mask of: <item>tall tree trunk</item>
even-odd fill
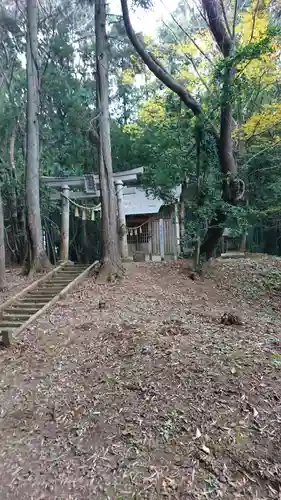
[[[5,284],[5,241],[4,222],[3,204],[2,200],[1,185],[0,187],[0,290],[1,292],[4,288]]]
[[[109,103],[108,64],[106,28],[106,4],[105,0],[95,0],[95,23],[96,45],[96,64],[97,86],[97,100],[99,116],[99,169],[102,212],[103,256],[104,269],[109,277],[121,274],[121,261],[118,236],[117,223],[117,204],[113,176],[111,147],[110,126]]]
[[[232,108],[231,101],[232,73],[232,68],[225,71],[221,100],[220,136],[218,142],[218,149],[221,172],[223,177],[222,186],[222,197],[224,201],[234,205],[237,203],[236,198],[236,194],[234,191],[234,185],[236,181],[237,173],[237,165],[234,158],[233,151],[232,128]],[[223,234],[227,217],[226,212],[219,207],[210,222],[206,236],[200,248],[200,254],[205,256],[208,261],[211,258],[214,250]]]
[[[10,202],[11,210],[10,208],[13,238],[14,254],[14,258],[17,263],[20,263],[20,251],[18,243],[19,234],[18,225],[18,218],[17,185],[17,176],[15,162],[15,144],[17,129],[18,125],[16,123],[13,128],[12,133],[10,139],[10,167],[11,189],[11,197]]]
[[[28,231],[31,249],[31,261],[28,271],[39,271],[50,268],[50,263],[48,259],[44,248],[40,208],[39,179],[39,123],[38,119],[39,109],[39,83],[38,42],[38,21],[37,0],[27,0],[27,33],[26,48],[27,70],[27,141],[26,164],[25,182],[26,186],[26,202]]]

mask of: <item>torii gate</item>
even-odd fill
[[[49,177],[45,176],[41,177],[43,183],[52,188],[59,188],[60,192],[51,194],[51,200],[61,200],[62,215],[61,216],[61,233],[60,260],[68,260],[69,256],[69,226],[70,204],[69,200],[100,199],[99,176],[95,174],[88,174],[83,176]],[[128,250],[126,228],[126,220],[124,208],[124,194],[132,194],[136,191],[135,187],[129,185],[136,182],[137,176],[143,173],[143,167],[139,167],[125,172],[117,172],[113,173],[113,177],[116,188],[118,225],[120,232],[120,247],[121,257],[125,260],[128,256]],[[84,191],[71,191],[69,187],[84,187]],[[124,181],[127,184],[124,186]]]

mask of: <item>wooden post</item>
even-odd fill
[[[68,196],[69,198],[69,186],[65,184],[62,187],[61,205],[62,209],[61,220],[61,236],[60,257],[60,261],[64,261],[68,260],[69,256],[69,216],[70,210],[69,201]]]
[[[180,205],[180,250],[182,254],[184,253],[185,245],[185,204],[183,200],[181,200]]]
[[[161,217],[159,220],[159,233],[160,245],[160,249],[161,261],[164,261],[165,254],[164,247],[164,227],[163,220]]]
[[[175,249],[175,260],[177,260],[178,256],[179,256],[181,251],[180,242],[180,228],[178,212],[178,204],[176,203],[174,207],[174,235],[175,243],[174,241]]]
[[[195,257],[195,269],[197,269],[199,268],[200,260],[200,236],[198,235],[196,239]]]
[[[148,233],[149,235],[148,244],[149,260],[152,261],[152,226],[151,218],[148,222]]]
[[[240,251],[245,253],[246,252],[247,240],[248,232],[249,231],[245,230],[242,235],[240,246],[239,252]]]
[[[128,250],[127,235],[126,222],[126,218],[124,210],[123,185],[122,180],[115,180],[116,192],[117,201],[118,215],[119,224],[120,240],[120,248],[121,258],[126,259],[128,258]]]

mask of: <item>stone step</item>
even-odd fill
[[[32,315],[26,313],[24,314],[20,312],[11,311],[13,312],[6,312],[6,310],[3,314],[3,318],[1,318],[5,321],[14,318],[22,320],[26,320]]]
[[[76,277],[80,275],[80,273],[76,274],[76,273],[70,276],[68,275],[66,276],[61,278],[62,281],[66,281],[70,282],[74,280]],[[52,282],[60,281],[59,280],[59,279],[57,280],[53,280]]]
[[[46,302],[43,303],[45,304],[41,304],[41,305],[36,302],[36,304],[28,304],[27,307],[24,303],[19,309],[13,310],[16,311],[20,311],[24,314],[30,314],[30,315],[34,314],[46,304]]]
[[[35,314],[39,309],[40,308],[33,308],[35,309],[28,310],[28,312],[23,309],[24,310],[19,310],[19,312],[15,312],[11,313],[9,311],[9,316],[8,314],[4,316],[4,320],[8,319],[8,317],[18,318],[22,321],[25,321]]]
[[[62,276],[63,279],[73,281],[71,280],[75,280],[73,279],[78,277],[76,276],[80,276],[80,273],[75,273],[71,274],[67,273],[67,275],[65,272],[65,276]]]
[[[71,274],[75,273],[79,274],[85,270],[86,269],[88,268],[65,268],[67,269],[62,269],[56,276],[62,275],[67,273]]]
[[[66,274],[80,274],[84,271],[85,271],[86,268],[83,268],[79,269],[64,269],[58,273],[55,277],[56,278],[58,276],[64,276]]]
[[[54,281],[50,283],[46,283],[42,289],[48,288],[51,287],[56,287],[61,286],[59,287],[64,287],[72,281],[72,280],[68,281]]]
[[[68,268],[70,269],[66,269],[62,270],[59,274],[61,275],[65,273],[75,273],[79,274],[85,270],[87,268],[73,268],[75,269]]]
[[[47,286],[43,287],[39,290],[34,291],[29,293],[36,293],[48,291],[55,289],[61,289],[61,290],[67,286],[68,285],[63,285],[54,283]]]
[[[68,276],[71,276],[80,274],[80,273],[76,271],[77,272],[72,272],[64,271],[66,272],[62,272],[58,274],[54,277],[53,277],[49,280],[48,281],[48,282],[59,279],[64,279]]]
[[[83,272],[79,269],[71,268],[64,268],[66,269],[62,269],[59,273],[57,273],[55,277],[60,276],[67,273],[73,274],[74,273],[78,273]]]
[[[48,292],[49,293],[51,291],[58,292],[64,289],[66,287],[62,286],[56,286],[52,285],[54,286],[44,287],[46,288],[42,289],[42,293]]]
[[[32,295],[32,297],[36,297],[34,298],[41,297],[48,298],[50,299],[54,297],[60,293],[63,289],[59,288],[61,289],[55,290],[45,291],[45,290],[40,293],[41,294]]]
[[[37,302],[38,298],[43,297],[44,300],[52,298],[54,295],[54,294],[50,292],[51,293],[46,292],[46,293],[42,291],[41,293],[35,294],[31,294],[25,297],[24,300],[26,300],[30,301],[30,299],[35,299]]]
[[[51,282],[47,282],[46,281],[45,286],[48,286],[52,284],[52,283],[57,284],[55,283],[62,284],[68,284],[73,280],[71,279],[58,279]]]
[[[27,313],[25,314],[39,310],[40,307],[39,307],[32,306],[32,304],[26,304],[16,303],[18,304],[13,304],[9,307],[10,308],[4,311],[7,313],[16,313],[18,312]]]
[[[17,328],[22,325],[22,322],[18,322],[14,320],[8,321],[4,320],[0,320],[0,331],[1,331],[6,328]]]
[[[68,267],[70,268],[65,268],[59,271],[56,276],[58,276],[59,275],[67,272],[72,273],[77,272],[75,273],[80,273],[84,270],[88,268],[84,267],[78,267],[80,268],[72,267]]]
[[[62,272],[69,271],[81,271],[79,270],[86,268],[83,266],[65,266],[65,267],[59,270],[57,274],[64,273]]]
[[[50,300],[54,297],[54,295],[53,293],[49,294],[45,294],[41,293],[42,294],[34,295],[31,296],[29,297],[24,298],[26,299],[24,300],[29,302],[33,301],[37,303],[39,301],[43,302],[46,301],[46,302]],[[41,299],[43,300],[40,300]]]
[[[36,298],[31,299],[33,298],[27,299],[26,297],[22,303],[22,305],[36,306],[34,307],[38,308],[35,310],[38,310],[49,302],[51,300],[44,298],[40,300],[36,300]]]
[[[47,281],[44,283],[48,284],[54,282],[58,282],[63,281],[63,282],[72,280],[72,279],[74,275],[71,276],[67,275],[65,276],[59,276],[52,280]]]
[[[67,285],[61,285],[63,286],[57,285],[52,285],[54,286],[49,286],[45,288],[43,288],[45,289],[41,291],[43,292],[47,292],[45,291],[49,292],[51,290],[57,292],[55,291],[59,292],[60,290],[64,290],[64,287],[65,289]]]
[[[29,296],[25,296],[21,301],[18,301],[18,304],[24,304],[24,303],[28,305],[29,303],[29,305],[36,301],[36,307],[38,306],[38,302],[41,302],[37,300],[39,298],[37,297],[33,297],[35,296],[27,295]],[[46,297],[44,297],[44,300],[46,300]]]
[[[69,268],[67,269],[74,269],[85,268],[89,267],[85,264],[81,264],[77,263],[79,264],[70,265],[66,265],[63,269]]]
[[[47,302],[53,298],[54,296],[54,294],[52,293],[45,293],[41,292],[39,295],[39,293],[35,295],[29,295],[31,296],[25,299],[26,300],[30,299],[35,301],[36,302],[40,301],[41,298],[42,300],[41,302],[47,301]]]

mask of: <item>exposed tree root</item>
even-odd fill
[[[211,222],[204,240],[200,248],[200,255],[202,256],[204,255],[207,261],[213,256],[213,252],[222,235],[224,230],[224,226],[227,216],[223,211],[218,210]]]
[[[53,267],[48,258],[45,252],[42,252],[41,254],[36,257],[35,258],[32,262],[29,262],[28,259],[25,260],[23,268],[23,274],[29,276],[27,277],[32,277],[34,274],[39,273],[49,272],[52,268]]]
[[[124,277],[125,273],[125,268],[124,266],[117,263],[113,263],[104,261],[101,266],[96,282],[99,284],[112,283],[122,279]]]

